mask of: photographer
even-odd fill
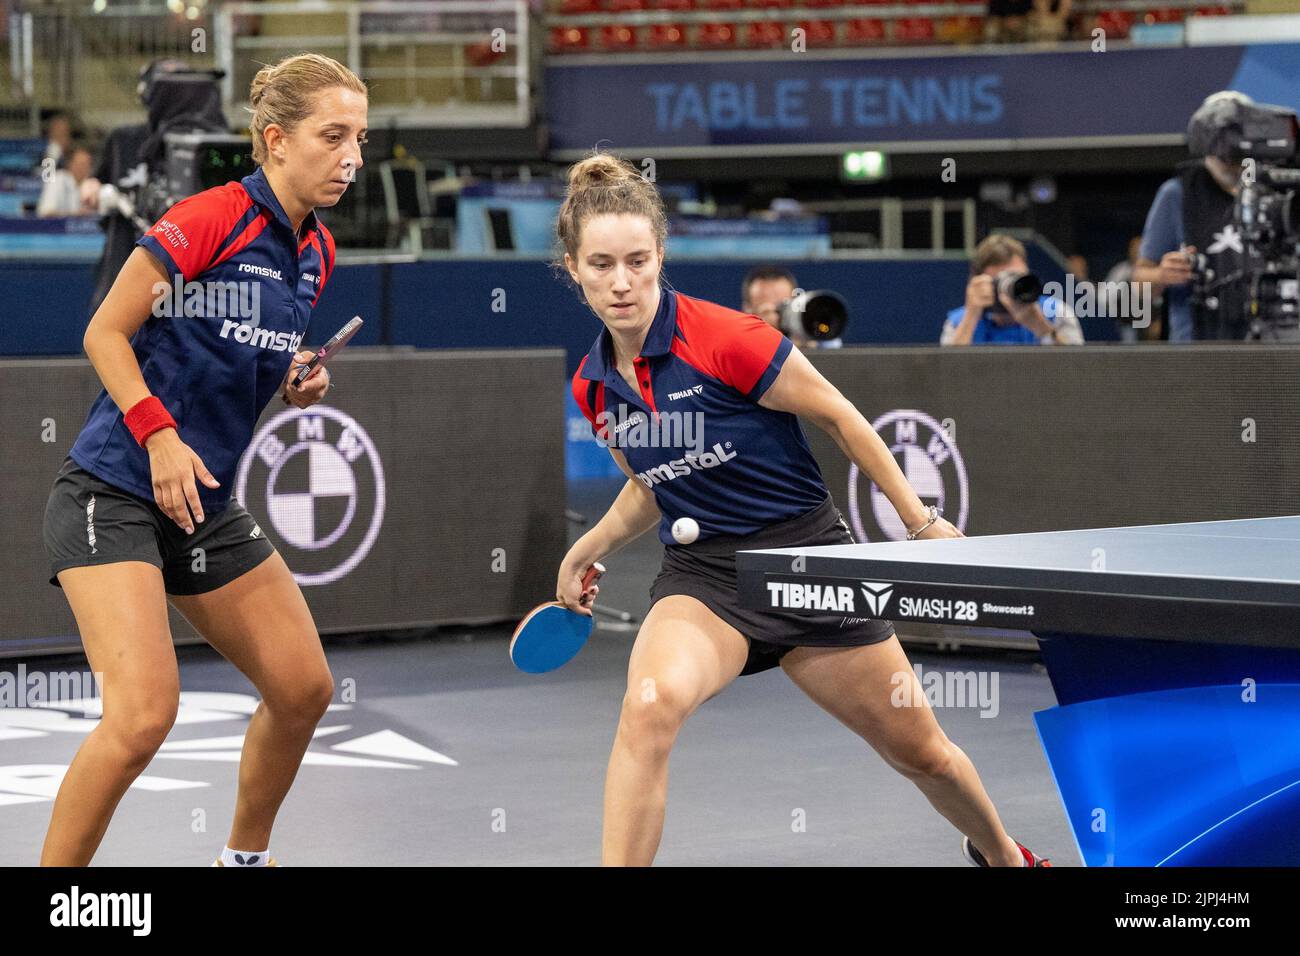
[[[88,182],[92,182],[93,155],[83,146],[73,146],[64,152],[65,164],[44,182],[37,206],[37,217],[69,217],[95,214],[95,206],[88,198],[82,187]]]
[[[843,344],[841,338],[836,337],[819,341],[783,327],[781,315],[782,307],[796,296],[797,284],[795,277],[789,270],[775,264],[764,264],[752,268],[743,280],[741,311],[758,316],[768,324],[787,335],[798,348],[805,350],[815,348],[839,348]]]
[[[1028,270],[1023,244],[1008,236],[992,233],[977,246],[971,264],[971,278],[966,288],[965,305],[949,311],[940,340],[940,345],[1003,344],[1082,344],[1084,340],[1077,318],[1064,302],[1041,293],[1042,285]]]
[[[1214,307],[1192,301],[1193,263],[1198,252],[1205,256],[1205,264],[1221,277],[1240,273],[1242,247],[1234,222],[1236,193],[1241,172],[1241,156],[1234,157],[1226,142],[1218,155],[1210,153],[1178,165],[1178,174],[1161,185],[1146,219],[1138,261],[1132,274],[1135,282],[1150,282],[1155,292],[1164,291],[1168,310],[1170,342],[1188,342],[1199,339],[1243,339],[1246,330],[1243,282],[1236,282],[1219,288]],[[1240,106],[1254,103],[1250,98],[1233,91],[1223,91],[1208,96],[1189,122],[1189,149],[1197,154],[1207,141],[1228,139],[1215,135],[1229,127]]]

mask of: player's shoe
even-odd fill
[[[962,846],[962,853],[966,860],[973,865],[983,867],[989,866],[988,861],[971,842],[968,837],[963,837]],[[1052,865],[1049,859],[1037,856],[1031,851],[1017,842],[1016,845],[1023,855],[1028,866],[1035,867],[1051,867]]]

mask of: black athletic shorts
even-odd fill
[[[745,536],[721,535],[690,544],[665,546],[661,569],[650,589],[652,603],[672,595],[693,596],[749,640],[749,653],[742,677],[772,668],[795,646],[858,646],[883,642],[894,634],[892,623],[833,613],[811,614],[741,608],[737,597],[736,551],[856,543],[841,513],[829,497],[812,511]]]
[[[64,463],[52,487],[44,517],[44,541],[51,568],[50,584],[60,586],[56,576],[63,569],[135,560],[150,563],[161,570],[167,594],[192,595],[215,590],[254,568],[274,552],[274,547],[241,504],[233,499],[215,515],[205,508],[205,522],[195,524],[194,534],[187,534],[154,502],[125,491],[85,471],[70,457]]]

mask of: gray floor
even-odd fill
[[[355,688],[355,698],[327,713],[277,823],[271,850],[287,865],[591,865],[599,861],[603,776],[618,712],[632,632],[600,630],[576,661],[555,674],[530,678],[507,664],[505,628],[433,638],[332,640],[326,648],[340,693]],[[666,825],[658,862],[665,865],[962,865],[958,835],[913,786],[889,769],[866,745],[805,698],[779,670],[740,680],[690,719],[673,753]],[[224,842],[233,807],[239,743],[254,699],[252,686],[213,652],[195,647],[181,651],[183,712],[166,745],[119,807],[95,863],[103,865],[206,865]],[[1078,861],[1031,715],[1056,703],[1046,676],[1036,665],[999,656],[958,657],[918,651],[910,656],[926,671],[981,672],[998,680],[998,715],[987,719],[975,706],[941,707],[937,713],[946,731],[971,757],[1011,833],[1061,866]],[[93,723],[55,715],[35,719],[12,710],[0,719],[0,866],[36,862],[58,777]],[[601,601],[642,614],[659,547],[650,535],[612,560]],[[601,488],[572,504],[594,516],[609,498]]]

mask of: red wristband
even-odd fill
[[[143,448],[147,439],[153,434],[166,428],[176,428],[176,423],[158,398],[154,396],[148,396],[135,404],[125,413],[124,422],[139,445]]]

